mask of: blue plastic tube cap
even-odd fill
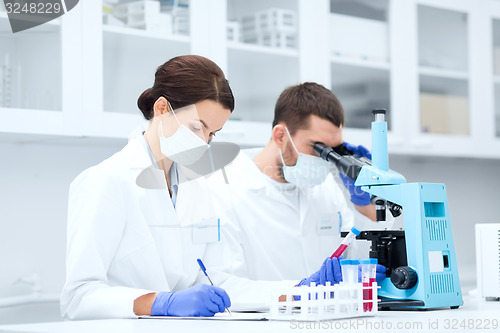
[[[371,258],[370,260],[370,264],[376,264],[374,265],[378,264],[378,259],[376,258]]]
[[[351,229],[351,233],[352,231],[357,237],[360,233],[360,230],[356,229],[358,228],[352,227]]]
[[[351,261],[351,265],[359,265],[360,263],[360,261],[355,259],[354,259],[352,260]]]
[[[368,264],[370,264],[372,263],[371,259],[363,259],[359,262],[363,265]]]
[[[342,259],[338,262],[340,262],[340,265],[345,266],[345,265],[349,265],[351,264],[351,260],[349,259]]]

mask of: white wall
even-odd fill
[[[20,144],[0,143],[0,227],[0,261],[2,265],[0,277],[0,297],[14,296],[32,292],[28,286],[12,284],[19,278],[36,273],[40,274],[44,293],[59,293],[64,283],[64,270],[66,231],[67,197],[68,187],[73,178],[84,169],[98,163],[122,148],[125,142],[110,142],[106,144],[93,144],[81,139],[72,142],[58,143],[51,142],[31,144]],[[409,182],[441,182],[447,184],[449,204],[462,282],[464,289],[470,289],[475,282],[474,249],[474,223],[500,222],[500,208],[498,190],[500,186],[500,160],[476,160],[420,157],[390,156],[391,168],[404,174]],[[0,317],[7,318],[5,310],[0,309]],[[9,321],[15,320],[9,313]]]
[[[120,143],[114,142],[106,145],[90,144],[83,139],[79,139],[57,144],[49,142],[42,144],[22,144],[0,143],[0,264],[0,298],[20,295],[31,293],[31,288],[25,284],[14,284],[20,277],[28,277],[36,273],[40,275],[43,293],[59,293],[64,283],[65,275],[65,256],[67,197],[69,184],[81,171],[105,159],[120,149],[125,143],[125,139]],[[16,317],[22,310],[0,308],[0,324],[20,321]],[[35,313],[32,306],[26,308],[22,322],[33,321]],[[50,314],[45,318],[54,318],[54,312],[58,311],[58,305],[47,304],[38,308],[50,309]]]

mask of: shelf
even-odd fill
[[[390,58],[388,37],[389,33],[389,27],[386,21],[375,20],[348,15],[332,13],[329,18],[329,41],[331,54],[337,56],[339,55],[346,58],[352,58],[367,59],[376,62],[385,62]]]
[[[469,46],[468,35],[468,18],[467,14],[459,11],[443,9],[422,5],[418,5],[418,43],[419,65],[423,67],[432,67],[462,71],[467,71],[468,67],[468,50]]]
[[[347,65],[368,68],[372,69],[389,70],[391,65],[387,62],[377,61],[359,58],[354,58],[339,56],[331,56],[331,62],[335,64]]]
[[[371,123],[372,117],[370,111],[375,107],[382,107],[388,110],[387,114],[389,127],[391,123],[390,72],[388,68],[370,67],[364,67],[350,64],[333,62],[331,66],[331,72],[332,92],[338,97],[342,104],[346,115],[346,121],[345,126],[353,128],[369,128]]]
[[[500,139],[498,139],[489,146],[477,146],[468,136],[454,135],[430,134],[431,133],[420,134],[417,138],[411,139],[399,137],[389,130],[388,135],[388,151],[390,155],[413,156],[422,156],[452,158],[461,157],[479,159],[500,159]],[[343,139],[349,143],[366,146],[371,151],[372,142],[371,131],[367,129],[355,129],[346,127],[343,131]]]
[[[189,43],[190,41],[190,36],[182,35],[171,34],[165,35],[152,31],[147,31],[142,29],[138,29],[126,27],[115,26],[103,25],[103,32],[111,34],[115,34],[127,36],[131,36],[135,37],[153,39],[162,40],[174,42]]]
[[[242,53],[249,53],[253,54],[252,56],[256,54],[260,54],[274,56],[281,56],[298,58],[299,55],[298,50],[293,49],[277,48],[270,47],[259,45],[239,42],[229,41],[227,43],[228,50],[234,52],[235,54]]]
[[[186,36],[155,36],[148,32],[136,29],[107,26],[103,36],[103,64],[104,112],[108,112],[141,115],[137,105],[137,100],[142,92],[153,85],[156,68],[171,58],[183,54],[189,54],[191,49],[190,38]]]
[[[420,88],[420,92],[435,93],[439,94],[448,95],[462,96],[467,97],[469,94],[469,81],[462,78],[453,78],[441,76],[436,76],[424,74],[421,74],[419,78]]]
[[[149,122],[145,120],[138,109],[136,114],[127,114],[108,112],[104,112],[97,114],[95,114],[91,122],[95,126],[88,127],[81,132],[81,135],[87,137],[97,137],[113,139],[121,139],[133,137],[146,129]],[[120,126],[115,125],[120,123]]]
[[[226,73],[236,100],[234,115],[244,121],[255,122],[264,122],[268,124],[272,121],[275,104],[279,96],[284,89],[299,82],[299,60],[298,51],[272,48],[258,45],[239,43],[228,43],[228,69]],[[268,69],[272,67],[272,74]]]
[[[21,133],[10,133],[0,132],[0,143],[17,144],[27,144],[31,145],[36,144],[51,144],[75,146],[94,146],[98,147],[109,146],[115,146],[120,149],[127,144],[127,138],[115,138],[92,136],[93,137],[85,136],[80,136],[67,134],[63,135],[45,134],[32,134],[28,135]]]
[[[89,126],[85,129],[81,129],[82,123],[75,121],[69,124],[67,118],[62,112],[32,109],[0,108],[0,142],[32,143],[49,142],[49,141],[61,143],[61,142],[76,143],[85,140],[84,144],[91,143],[102,143],[125,142],[127,138],[139,133],[147,126],[147,121],[144,120],[141,115],[135,115],[104,113],[96,114],[90,121],[94,126]],[[16,114],[16,120],[12,122],[12,114]],[[120,123],[120,127],[115,125]]]
[[[71,133],[71,129],[64,126],[64,116],[62,112],[58,111],[52,111],[33,109],[5,108],[0,108],[0,133],[22,134],[23,135],[29,134],[52,135],[67,135]],[[15,121],[13,121],[13,114],[15,114]]]
[[[10,80],[5,81],[5,91],[5,102],[0,105],[22,109],[62,110],[62,66],[61,62],[62,56],[61,47],[62,34],[58,25],[43,25],[24,31],[13,34],[8,20],[0,19],[0,30],[5,32],[0,33],[0,63],[3,68],[8,64],[10,75]],[[3,73],[0,69],[0,81]]]
[[[420,66],[419,69],[419,74],[422,75],[437,77],[452,79],[464,80],[468,80],[469,78],[469,72],[455,70],[443,69],[431,67]]]

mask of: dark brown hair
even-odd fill
[[[272,125],[273,127],[283,121],[292,135],[298,130],[309,127],[309,118],[311,114],[327,120],[339,127],[344,124],[344,111],[340,102],[333,93],[322,85],[312,82],[306,82],[295,86],[289,87],[282,92],[277,101],[275,108],[274,120]]]
[[[223,71],[212,61],[204,57],[195,55],[185,55],[173,58],[168,61],[159,67],[155,74],[155,79],[153,87],[144,91],[139,98],[137,103],[145,118],[149,121],[154,115],[153,106],[157,99],[162,96],[166,98],[174,109],[184,107],[208,99],[220,103],[224,108],[228,109],[232,112],[234,109],[234,97],[228,82],[225,77]]]

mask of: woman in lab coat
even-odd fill
[[[153,87],[145,91],[138,99],[138,106],[150,124],[144,133],[133,139],[120,151],[101,163],[82,172],[70,185],[68,215],[66,281],[61,297],[61,314],[68,319],[123,318],[141,315],[210,316],[230,306],[229,297],[223,289],[206,285],[193,286],[199,272],[195,258],[202,257],[206,244],[212,241],[212,235],[206,233],[198,236],[198,242],[194,244],[196,222],[205,219],[211,214],[206,203],[210,196],[195,182],[182,182],[178,166],[193,163],[209,148],[207,144],[228,119],[234,107],[233,93],[221,69],[210,60],[200,56],[189,55],[174,58],[157,68]]]

